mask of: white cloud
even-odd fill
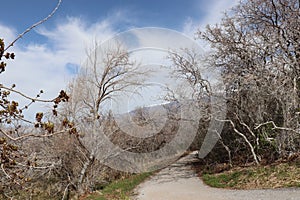
[[[200,48],[194,40],[179,32],[173,30],[162,28],[146,28],[135,29],[122,33],[115,39],[125,42],[131,53],[131,56],[140,63],[141,70],[142,68],[154,70],[145,79],[149,85],[143,88],[139,87],[140,94],[133,94],[127,98],[123,97],[117,102],[120,106],[114,105],[114,109],[119,109],[118,111],[112,110],[115,112],[124,113],[133,109],[137,106],[145,106],[156,105],[167,102],[163,98],[166,94],[166,86],[174,91],[180,90],[182,86],[186,95],[191,93],[192,89],[181,80],[172,77],[172,61],[165,59],[168,57],[170,49],[184,56],[186,55],[182,52],[182,48],[192,49],[200,53],[202,52],[202,48]],[[203,67],[203,76],[208,75],[207,70]],[[200,64],[199,67],[202,67]]]
[[[13,84],[13,83],[17,85],[17,89],[22,91],[27,95],[34,97],[42,88],[45,92],[42,97],[47,99],[56,97],[58,93],[61,89],[65,89],[67,82],[71,79],[74,74],[74,71],[70,71],[69,67],[82,64],[86,58],[86,50],[93,41],[103,41],[114,35],[112,25],[106,20],[93,24],[89,24],[77,18],[69,18],[64,22],[59,24],[50,30],[45,25],[37,30],[37,33],[45,37],[49,42],[46,44],[41,44],[33,42],[21,48],[19,47],[17,42],[13,49],[8,50],[13,51],[16,55],[15,60],[9,61],[6,70],[1,76],[1,83],[9,86]],[[11,41],[17,37],[17,35],[14,29],[0,24],[1,37],[5,38],[5,41]],[[36,111],[31,111],[31,114]]]
[[[0,24],[0,33],[1,33],[0,37],[5,40],[5,43],[9,44],[8,43],[13,41],[15,39],[16,33],[15,29],[8,27],[4,25]]]
[[[88,25],[87,23],[82,20],[78,18],[68,18],[66,23],[59,24],[53,30],[49,30],[44,27],[39,29],[38,28],[38,33],[48,38],[50,43],[53,44],[53,48],[59,51],[58,53],[62,56],[68,56],[69,61],[77,63],[83,61],[77,59],[80,58],[85,57],[85,50],[90,47],[95,40],[99,41],[103,41],[113,36],[114,32],[112,29],[112,24],[107,20],[102,21],[98,23]]]
[[[205,11],[206,15],[200,19],[198,20],[193,20],[190,18],[186,19],[186,22],[184,23],[183,30],[184,33],[192,37],[194,37],[197,30],[204,30],[207,24],[211,24],[213,25],[220,22],[220,21],[224,15],[225,12],[234,6],[238,4],[239,0],[211,0],[204,3],[202,1],[201,5],[198,5],[200,10],[201,10]]]

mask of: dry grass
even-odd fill
[[[243,189],[257,189],[291,187],[300,187],[300,163],[295,162],[293,163],[281,163],[264,166],[258,166],[246,167],[242,168],[240,167],[219,173],[205,173],[201,175],[205,183],[211,186],[216,187],[226,188]]]
[[[103,188],[105,189],[102,190],[97,192],[83,199],[87,200],[130,200],[129,196],[132,195],[132,192],[134,188],[153,174],[152,172],[146,172],[148,173],[144,173],[130,176],[126,178],[115,181]]]

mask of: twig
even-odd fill
[[[14,197],[11,197],[9,196],[5,193],[2,194],[8,199],[13,200]]]
[[[27,134],[17,137],[13,137],[11,136],[3,130],[1,128],[0,131],[2,133],[11,140],[15,141],[30,137],[44,138],[47,137],[53,136],[55,135],[64,133],[70,130],[72,129],[67,129],[59,131],[49,134],[41,134],[43,135],[37,134]]]
[[[67,192],[68,188],[71,184],[72,183],[68,183],[68,184],[65,189],[63,195],[62,200],[66,199],[65,198],[65,196]]]
[[[30,166],[17,162],[16,163],[16,164],[22,167],[29,167],[30,169],[34,169],[38,170],[43,169],[51,169],[55,167],[55,165],[60,165],[57,163],[52,163],[51,165],[45,166]]]
[[[12,42],[3,50],[6,51],[11,47],[21,38],[26,34],[32,30],[34,28],[38,26],[46,21],[52,17],[56,12],[60,6],[60,5],[62,1],[63,0],[58,0],[58,2],[56,6],[53,10],[48,16],[34,24],[28,28],[22,33]]]
[[[1,168],[3,172],[6,176],[8,179],[12,180],[15,184],[20,185],[22,185],[17,181],[15,180],[6,172],[4,168],[4,164],[1,164]]]
[[[294,132],[298,134],[300,133],[300,132],[294,129],[290,128],[282,127],[278,127],[275,123],[274,121],[267,121],[269,122],[262,123],[258,125],[254,128],[255,130],[260,128],[260,127],[268,124],[272,124],[273,126],[272,130],[276,129],[290,131]]]
[[[11,92],[18,94],[26,99],[28,99],[32,101],[39,102],[50,103],[54,101],[56,99],[54,98],[55,99],[46,100],[35,98],[30,97],[26,95],[19,91],[6,87],[2,85],[0,85],[0,88],[2,88]]]
[[[12,179],[12,177],[6,172],[4,168],[4,164],[1,164],[1,168],[4,174],[10,179]]]

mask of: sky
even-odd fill
[[[79,67],[86,59],[86,49],[90,47],[95,40],[100,41],[105,41],[116,34],[136,28],[151,27],[155,27],[173,30],[177,31],[193,39],[197,29],[203,30],[207,24],[215,24],[219,22],[225,11],[238,3],[238,0],[150,0],[63,0],[59,8],[53,17],[41,25],[35,28],[18,41],[10,50],[16,54],[16,59],[9,62],[5,73],[1,74],[0,82],[9,85],[16,84],[18,89],[31,96],[35,96],[42,88],[45,92],[42,97],[47,99],[55,97],[61,89],[65,89],[68,82],[75,77]],[[17,0],[1,1],[0,24],[0,38],[4,38],[6,44],[8,44],[27,28],[48,15],[56,5],[58,1],[52,0],[29,0],[23,1]],[[167,38],[161,37],[156,42],[162,42]]]

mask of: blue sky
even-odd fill
[[[204,25],[208,23],[213,23],[218,21],[220,14],[237,2],[237,0],[211,0],[209,1],[203,0],[128,0],[63,0],[59,9],[53,18],[43,25],[49,29],[54,28],[59,24],[66,23],[71,18],[78,18],[89,26],[109,19],[113,26],[114,31],[119,32],[135,27],[160,27],[183,31],[184,27],[191,23],[196,23],[193,25]],[[15,0],[10,0],[1,2],[2,10],[0,14],[0,24],[6,26],[13,28],[16,32],[20,33],[35,22],[48,15],[51,10],[55,7],[57,1],[53,0],[29,0],[25,1]],[[21,42],[30,43],[33,39],[37,42],[44,42],[43,39],[47,39],[33,31]]]
[[[104,41],[117,33],[134,28],[151,27],[167,28],[178,31],[193,38],[194,34],[197,29],[202,29],[208,24],[214,24],[219,22],[225,10],[236,4],[239,0],[212,0],[208,1],[204,0],[63,0],[59,9],[55,15],[48,21],[23,37],[11,50],[16,53],[16,60],[10,62],[6,72],[2,75],[1,82],[10,85],[16,82],[17,88],[28,94],[33,96],[41,89],[45,90],[44,98],[51,98],[55,96],[60,89],[65,88],[67,83],[76,73],[77,66],[84,62],[86,49],[91,45],[94,40]],[[48,15],[56,5],[57,1],[53,0],[29,0],[23,1],[17,0],[1,1],[0,24],[0,37],[5,39],[7,44],[15,38],[29,26]]]
[[[91,23],[95,23],[110,17],[117,18],[119,13],[125,17],[117,19],[120,23],[118,29],[125,29],[129,26],[161,26],[174,29],[181,29],[187,18],[200,19],[209,12],[206,8],[207,1],[203,0],[189,0],[187,1],[181,0],[117,0],[107,1],[109,0],[64,0],[54,19],[47,22],[47,26],[50,26],[61,21],[65,20],[66,17],[79,17]],[[13,0],[2,2],[2,8],[5,7],[0,15],[1,22],[11,26],[17,27],[18,31],[21,31],[31,24],[47,14],[56,4],[56,0],[29,0],[25,1]]]

